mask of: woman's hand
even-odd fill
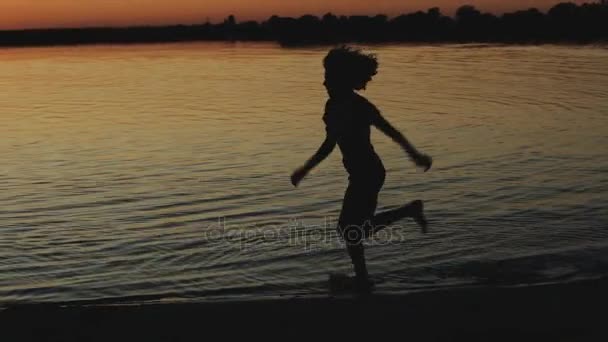
[[[294,187],[297,187],[301,180],[307,175],[308,171],[306,168],[302,167],[301,167],[296,170],[295,170],[291,176],[291,182]]]
[[[413,160],[418,167],[420,167],[424,168],[424,172],[428,171],[431,168],[432,164],[432,158],[429,156],[425,154],[421,153],[417,153],[412,156]]]

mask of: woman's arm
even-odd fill
[[[304,177],[314,168],[325,159],[329,156],[334,149],[336,144],[336,139],[332,136],[328,134],[323,142],[316,152],[305,164],[305,165],[299,168],[293,173],[291,177],[291,181],[294,186],[297,186]]]
[[[417,166],[424,167],[426,172],[429,170],[432,164],[432,158],[429,156],[421,153],[408,141],[404,135],[395,128],[377,111],[374,116],[373,124],[382,132],[389,137],[403,148],[411,159],[415,162]]]

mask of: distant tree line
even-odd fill
[[[390,18],[385,15],[367,16],[337,16],[329,13],[321,17],[306,15],[296,18],[273,16],[261,23],[253,21],[238,22],[234,16],[230,16],[220,24],[182,25],[159,27],[56,29],[9,31],[0,31],[0,46],[64,45],[98,43],[130,43],[196,41],[277,41],[284,45],[321,44],[330,44],[350,42],[375,43],[386,42],[489,42],[512,43],[588,43],[608,40],[608,6],[605,1],[578,5],[570,2],[557,4],[545,13],[534,8],[498,15],[482,12],[470,5],[461,6],[452,17],[443,15],[438,7]]]

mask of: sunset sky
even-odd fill
[[[452,14],[455,8],[463,4],[472,4],[482,10],[497,13],[518,9],[536,7],[544,10],[561,1],[549,0],[393,0],[257,0],[83,0],[0,0],[0,29],[40,28],[45,27],[114,26],[153,24],[187,24],[203,22],[208,19],[215,23],[230,14],[236,15],[237,19],[264,19],[273,14],[295,16],[308,13],[318,15],[331,11],[337,14],[374,14],[381,13],[393,15],[436,6],[441,7],[445,13]],[[573,1],[579,3],[587,1]]]

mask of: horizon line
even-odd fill
[[[359,16],[372,18],[378,16],[386,16],[389,20],[404,15],[414,14],[420,12],[425,13],[434,8],[438,8],[442,16],[449,17],[454,19],[458,9],[464,6],[471,6],[478,10],[483,14],[490,14],[499,17],[505,14],[535,9],[546,15],[551,7],[564,3],[569,3],[572,1],[563,1],[555,4],[544,9],[541,7],[529,7],[508,11],[484,11],[478,7],[465,4],[458,6],[450,13],[444,13],[439,6],[432,6],[428,8],[412,11],[399,13],[392,15],[384,13],[368,14],[338,14],[331,11],[324,12],[321,14],[309,13],[305,13],[298,15],[288,15],[272,14],[263,19],[250,19],[246,16],[244,20],[237,20],[240,18],[235,14],[228,14],[222,19],[216,21],[212,21],[207,17],[197,22],[180,22],[128,24],[107,24],[63,25],[19,28],[10,28],[4,29],[0,28],[0,32],[44,31],[61,30],[111,29],[148,28],[157,28],[183,26],[198,26],[207,24],[216,25],[226,21],[231,15],[235,18],[237,23],[255,22],[259,24],[266,22],[275,15],[281,18],[292,18],[297,19],[306,16],[314,16],[320,19],[325,15],[330,14],[340,17],[357,17]],[[589,4],[601,4],[601,1],[591,1],[578,5]]]

